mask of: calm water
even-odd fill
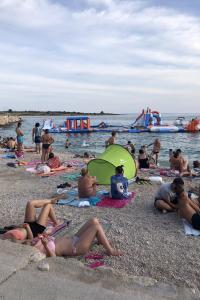
[[[187,158],[191,161],[196,159],[200,159],[200,154],[199,150],[200,142],[200,133],[195,134],[189,133],[163,133],[159,134],[153,133],[119,133],[117,137],[117,142],[122,145],[126,144],[129,139],[136,144],[136,150],[142,145],[151,143],[157,136],[161,141],[162,149],[160,157],[161,165],[166,165],[168,160],[168,150],[171,148],[181,148]],[[80,134],[74,135],[72,133],[69,137],[71,144],[70,151],[77,153],[83,153],[87,151],[97,154],[103,152],[105,141],[110,135],[110,133],[91,133],[89,134]],[[97,116],[91,117],[91,124],[98,124],[103,121],[110,124],[128,126],[135,120],[136,115],[132,114],[130,115],[108,116]],[[25,137],[25,145],[32,145],[31,131],[36,121],[42,124],[47,117],[37,117],[29,116],[23,118],[24,121],[22,126]],[[59,151],[68,151],[64,147],[66,138],[66,134],[54,134],[55,143],[53,147]],[[0,136],[15,136],[15,125],[5,128],[0,128]],[[174,114],[162,114],[163,122],[171,124],[179,116]],[[58,125],[63,123],[66,117],[62,116],[57,117],[52,117],[54,122]],[[197,115],[188,115],[182,115],[188,120]],[[90,146],[86,147],[82,147],[83,141],[85,141]]]

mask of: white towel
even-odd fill
[[[187,220],[183,219],[182,219],[184,227],[185,233],[187,235],[200,236],[200,230],[197,230],[192,227],[192,226]]]
[[[89,201],[80,201],[78,205],[78,207],[89,207],[90,205]]]

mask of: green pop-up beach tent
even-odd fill
[[[124,167],[124,176],[130,179],[134,178],[136,176],[136,172],[137,170],[135,161],[132,157],[128,150],[127,150],[122,146],[117,144],[113,144],[106,148],[106,150],[95,159],[90,161],[87,166],[89,171],[89,174],[96,177],[99,184],[110,184],[110,177],[114,175],[115,173],[115,168],[118,166],[123,165]]]

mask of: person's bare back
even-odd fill
[[[86,174],[86,175],[79,178],[78,183],[78,190],[79,198],[85,198],[93,196],[97,195],[96,194],[96,178],[91,176],[88,174]]]

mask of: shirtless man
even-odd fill
[[[87,169],[83,168],[81,171],[81,176],[78,181],[78,190],[79,198],[86,198],[97,195],[96,194],[96,186],[97,184],[96,177],[94,177],[90,176]]]
[[[178,202],[178,208],[180,216],[185,219],[192,225],[194,229],[200,230],[200,210],[199,206],[190,199],[182,186],[177,190]]]
[[[7,147],[11,150],[15,150],[16,146],[16,142],[14,138],[10,137],[7,143]]]
[[[153,143],[149,144],[147,147],[151,146],[152,145],[153,145],[152,156],[155,156],[155,163],[157,166],[158,162],[158,156],[161,149],[161,144],[159,139],[157,138],[156,138]]]
[[[116,143],[116,132],[112,132],[111,135],[111,136],[105,143],[106,148],[110,145],[112,145]]]

